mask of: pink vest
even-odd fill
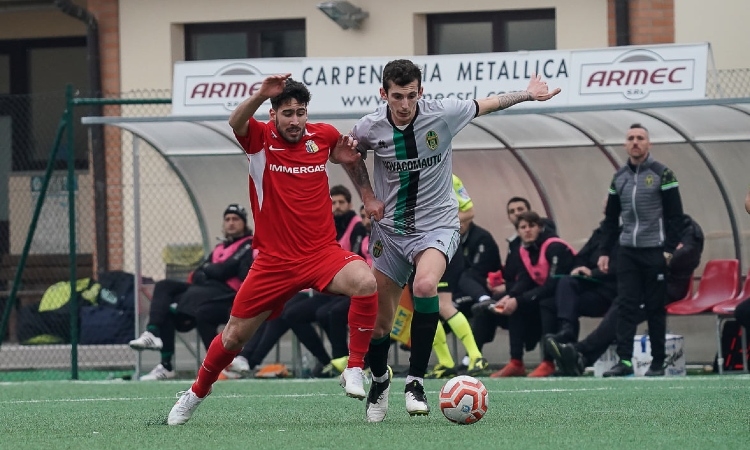
[[[559,238],[553,237],[544,241],[541,247],[538,260],[536,265],[532,264],[528,250],[522,245],[520,249],[520,257],[527,271],[534,282],[540,286],[544,284],[548,277],[550,268],[549,263],[546,258],[546,250],[551,243],[558,242],[567,246],[575,256],[575,250],[566,242]]]
[[[361,247],[361,252],[362,254],[365,258],[365,260],[369,266],[372,266],[372,257],[369,252],[369,245],[370,237],[371,236],[367,235],[363,238],[362,242]]]
[[[341,238],[337,241],[343,249],[349,251],[353,251],[351,248],[351,235],[355,226],[359,223],[361,223],[361,219],[358,215],[353,216]]]
[[[355,252],[351,247],[351,235],[355,226],[363,221],[359,215],[352,216],[352,219],[338,242],[343,249],[351,252]],[[372,259],[369,253],[369,236],[365,236],[362,241],[360,252],[365,258],[368,265],[372,265]]]
[[[236,253],[240,247],[248,241],[251,241],[253,236],[246,236],[225,247],[223,243],[218,244],[213,251],[211,255],[211,262],[215,264],[226,261]],[[233,277],[226,280],[225,283],[230,286],[233,290],[238,291],[242,283],[242,281],[237,277]]]

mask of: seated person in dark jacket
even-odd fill
[[[509,316],[509,332],[511,361],[500,371],[492,375],[496,377],[525,376],[523,357],[525,332],[530,329],[538,329],[536,336],[537,343],[541,335],[554,333],[557,328],[557,315],[551,313],[555,300],[555,291],[557,283],[557,275],[567,274],[572,270],[576,252],[568,244],[545,229],[543,220],[537,213],[531,211],[520,214],[516,228],[523,241],[518,253],[524,268],[520,272],[517,280],[506,296],[499,300],[494,306],[498,314]],[[551,357],[546,357],[542,362],[529,376],[534,377],[545,377],[554,373],[554,364]]]
[[[556,352],[555,343],[565,343],[577,341],[579,332],[579,317],[603,317],[610,308],[617,294],[616,270],[611,269],[616,266],[617,244],[610,256],[610,269],[607,274],[600,271],[597,264],[599,257],[599,247],[602,237],[601,229],[597,228],[583,247],[576,256],[575,267],[568,276],[564,276],[559,279],[555,295],[555,304],[558,320],[558,332],[553,336],[545,336],[545,347],[547,352],[551,354]]]
[[[478,348],[482,351],[483,345],[493,340],[498,327],[508,329],[508,316],[500,315],[494,312],[494,302],[498,300],[511,290],[518,277],[523,265],[519,255],[519,250],[521,246],[521,239],[517,232],[506,238],[507,244],[507,251],[504,265],[500,264],[500,271],[490,272],[485,279],[486,287],[490,293],[490,298],[481,300],[473,305],[471,309],[471,326]],[[527,199],[520,197],[514,197],[508,200],[506,207],[509,222],[516,228],[519,216],[523,213],[530,210],[530,204]],[[529,329],[525,335],[526,351],[533,350],[538,340],[535,336],[537,330]],[[545,232],[556,235],[556,226],[552,220],[543,217]]]
[[[150,372],[139,379],[143,380],[163,380],[176,377],[172,362],[175,346],[175,331],[185,332],[197,327],[206,349],[217,333],[217,326],[227,322],[234,297],[246,276],[253,261],[252,232],[247,226],[247,213],[245,209],[236,204],[230,204],[223,214],[223,226],[224,238],[191,275],[188,282],[165,279],[156,283],[150,307],[148,324],[141,336],[129,342],[130,347],[136,350],[157,350],[161,352],[161,363]]]
[[[453,293],[453,298],[457,308],[464,313],[467,317],[471,317],[471,306],[479,302],[491,299],[491,292],[487,285],[487,279],[490,273],[496,272],[502,269],[499,246],[489,231],[471,221],[467,224],[466,231],[460,236],[461,244],[459,249],[463,251],[464,268],[459,277],[457,286]]]
[[[574,344],[568,344],[557,341],[552,344],[559,350],[553,355],[561,374],[572,376],[581,375],[587,366],[591,366],[607,349],[615,340],[617,317],[617,307],[613,305],[596,328],[583,340]],[[699,265],[704,243],[704,236],[701,228],[689,215],[683,215],[680,241],[670,263],[667,278],[667,304],[683,299],[689,291],[692,280],[693,273]],[[646,317],[644,312],[639,321],[645,321]]]

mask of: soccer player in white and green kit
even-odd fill
[[[503,109],[524,101],[545,101],[560,93],[560,88],[551,92],[539,76],[533,75],[526,91],[503,94],[478,100],[449,98],[438,100],[422,100],[421,69],[410,60],[393,60],[384,67],[380,95],[387,103],[357,122],[350,134],[358,141],[358,149],[365,157],[368,150],[374,150],[374,191],[363,159],[344,167],[359,190],[368,216],[372,217],[371,254],[373,258],[373,270],[378,286],[379,310],[368,355],[373,378],[366,406],[366,417],[369,422],[382,422],[387,414],[390,379],[387,362],[390,345],[389,335],[401,293],[411,274],[415,270],[413,287],[414,307],[411,334],[412,343],[409,372],[406,379],[405,396],[407,412],[411,415],[429,415],[429,406],[424,392],[423,383],[439,318],[438,283],[457,248],[459,237],[458,206],[452,183],[452,138],[475,117]]]

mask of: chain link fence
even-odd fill
[[[4,330],[0,358],[0,380],[67,378],[98,378],[110,376],[114,369],[132,373],[136,355],[126,345],[135,334],[132,286],[121,284],[134,273],[136,254],[140,252],[141,274],[148,279],[183,279],[204,254],[204,247],[195,212],[179,178],[157,151],[141,140],[138,168],[133,167],[133,135],[116,127],[102,126],[97,149],[94,129],[80,125],[80,117],[94,113],[127,116],[164,116],[170,113],[169,101],[152,102],[169,96],[163,92],[130,92],[119,97],[135,104],[74,107],[73,140],[69,139],[62,113],[67,105],[65,93],[0,97],[0,278],[0,330]],[[75,260],[78,295],[70,302],[71,250],[70,211],[74,216]],[[140,245],[136,248],[134,216],[137,204],[141,223]],[[73,185],[69,185],[67,166],[69,148],[74,152]],[[135,173],[139,176],[140,193],[137,203],[134,197]],[[142,305],[141,325],[149,310],[146,303]],[[102,163],[99,170],[93,154],[97,151]]]
[[[707,84],[707,97],[713,99],[750,98],[750,68],[745,69],[732,69],[712,71],[708,71]]]

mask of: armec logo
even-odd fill
[[[242,63],[233,63],[219,69],[212,75],[203,75],[187,76],[185,82],[185,93],[184,106],[215,106],[220,105],[230,112],[242,101],[254,93],[260,87],[265,75],[253,66]]]
[[[691,59],[664,59],[659,54],[649,50],[638,49],[625,53],[610,63],[581,64],[580,96],[603,94],[620,94],[629,100],[640,100],[647,97],[651,92],[692,90],[694,86],[694,75],[695,61]]]

